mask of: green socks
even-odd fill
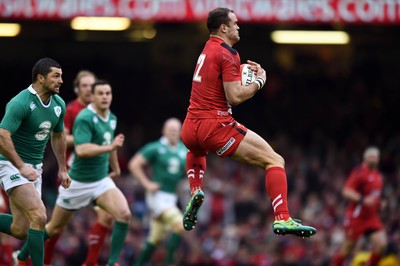
[[[26,241],[21,249],[19,254],[18,255],[18,260],[22,261],[26,261],[27,260],[30,253],[29,249],[29,245],[28,241]],[[44,235],[43,237],[44,241],[43,242],[49,238],[47,231],[44,231]]]
[[[124,222],[116,221],[112,232],[111,239],[111,243],[110,254],[108,262],[108,265],[113,265],[118,261],[120,253],[123,247],[128,230],[129,224]]]
[[[175,251],[178,249],[181,242],[181,235],[180,235],[176,233],[172,233],[168,242],[167,247],[167,255],[166,264],[169,265],[174,264],[175,262]]]
[[[32,266],[42,266],[44,261],[44,230],[37,230],[30,228],[28,230],[28,236],[27,240],[29,248],[29,252],[31,255]]]
[[[150,258],[155,249],[155,245],[147,241],[146,242],[144,248],[143,247],[142,251],[135,264],[135,266],[141,266],[148,261],[149,261]]]
[[[10,228],[13,221],[13,216],[9,214],[0,214],[0,232],[10,235],[11,235],[11,233]]]

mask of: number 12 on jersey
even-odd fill
[[[200,82],[201,82],[201,75],[200,77],[199,73],[203,65],[206,55],[207,54],[201,54],[198,59],[197,62],[195,73],[193,77],[193,81]]]

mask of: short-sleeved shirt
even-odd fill
[[[211,37],[207,42],[203,50],[198,59],[192,82],[192,87],[187,117],[190,118],[214,118],[224,116],[231,116],[232,112],[231,107],[226,98],[224,89],[223,82],[241,81],[240,68],[240,57],[237,51],[225,43],[222,39],[215,37]]]
[[[350,202],[347,208],[346,213],[346,218],[351,220],[352,219],[360,219],[364,221],[370,219],[374,218],[379,217],[379,211],[381,199],[381,195],[383,184],[382,178],[382,174],[378,170],[374,169],[369,169],[364,163],[355,167],[351,172],[345,184],[345,187],[349,188],[361,194],[364,198],[371,195],[376,196],[377,199],[374,205],[370,206],[363,204],[355,202]]]
[[[64,130],[64,118],[66,109],[64,100],[59,95],[52,95],[48,103],[43,103],[31,84],[27,89],[23,90],[8,102],[5,114],[0,124],[0,128],[3,128],[9,131],[16,151],[21,158],[25,163],[38,164],[42,162],[46,145],[50,137],[51,132],[60,132]],[[5,156],[0,154],[0,160],[8,160]]]
[[[149,143],[144,146],[139,152],[147,161],[151,167],[152,171],[151,179],[160,185],[160,190],[172,193],[176,193],[176,189],[178,184],[180,180],[185,174],[186,164],[186,159],[187,149],[181,141],[174,147],[170,146],[166,138],[161,138],[160,140]]]
[[[117,117],[111,112],[109,112],[107,118],[103,118],[97,114],[92,105],[90,105],[81,111],[75,119],[73,126],[74,145],[76,146],[82,144],[90,143],[100,145],[108,145],[112,143],[117,123]],[[109,153],[105,153],[95,157],[87,158],[81,158],[77,157],[75,158],[69,171],[70,176],[72,180],[76,180],[82,182],[95,182],[108,176],[109,170]]]

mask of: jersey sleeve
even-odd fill
[[[92,130],[92,125],[90,121],[84,117],[78,115],[74,122],[73,127],[74,144],[75,146],[80,144],[91,143],[93,133]]]
[[[238,55],[235,56],[228,51],[228,52],[223,53],[222,56],[221,60],[222,60],[221,64],[222,70],[221,68],[223,82],[228,82],[239,81],[241,80],[240,65],[240,59]]]
[[[27,115],[27,109],[22,106],[21,104],[16,101],[11,101],[6,105],[6,109],[5,114],[0,124],[0,128],[3,128],[7,130],[12,134],[17,131],[26,115]]]
[[[360,173],[362,172],[358,169],[354,169],[350,174],[348,178],[345,183],[344,187],[347,188],[349,188],[356,191],[359,191],[360,187],[360,186],[362,183],[362,179]]]
[[[148,162],[153,162],[157,155],[157,150],[156,145],[152,144],[154,143],[148,143],[150,144],[147,144],[142,148],[139,150],[139,152]]]

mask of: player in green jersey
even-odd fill
[[[65,113],[65,103],[58,95],[63,82],[61,66],[55,61],[49,58],[42,58],[34,66],[32,72],[32,84],[27,89],[23,90],[8,102],[5,114],[0,124],[0,185],[9,197],[10,207],[12,215],[6,214],[0,214],[0,231],[20,239],[27,239],[33,266],[43,266],[43,241],[45,233],[44,229],[47,219],[46,210],[41,197],[42,173],[42,162],[46,145],[49,139],[59,167],[59,174],[63,189],[69,188],[71,181],[67,171],[65,155],[66,151],[66,139],[63,131],[64,127],[63,121]]]
[[[123,246],[128,230],[128,225],[131,217],[131,213],[126,199],[123,194],[116,186],[112,178],[119,176],[121,172],[117,156],[117,150],[123,146],[124,140],[124,135],[120,134],[114,137],[114,133],[117,125],[117,117],[110,111],[110,107],[112,100],[112,89],[109,83],[98,79],[92,86],[92,103],[80,112],[74,121],[72,131],[74,139],[75,153],[75,158],[69,171],[72,181],[70,188],[67,190],[61,187],[59,188],[59,192],[51,219],[46,226],[46,231],[49,238],[60,233],[72,217],[75,211],[91,204],[95,204],[111,215],[115,221],[112,232],[110,253],[108,265],[113,266],[118,265],[117,261]]]
[[[143,265],[150,260],[152,254],[156,247],[165,236],[168,230],[172,231],[168,244],[167,258],[166,265],[173,265],[175,252],[179,246],[183,229],[182,219],[183,215],[177,206],[177,199],[176,190],[179,182],[184,175],[185,177],[186,157],[187,149],[180,140],[181,122],[175,118],[171,118],[166,120],[163,127],[161,139],[147,144],[130,160],[128,167],[133,176],[136,177],[146,190],[146,202],[151,213],[152,218],[151,220],[149,236],[135,265],[138,266]],[[148,177],[145,170],[146,166],[151,167],[152,173],[151,179]]]

